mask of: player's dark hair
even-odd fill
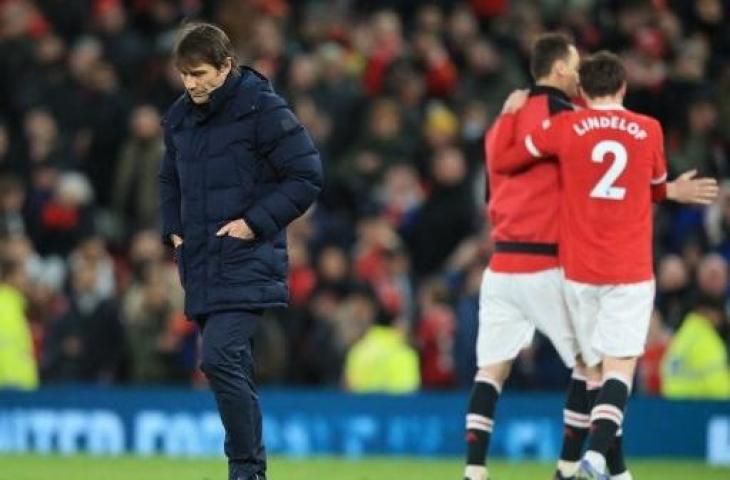
[[[548,33],[539,36],[533,44],[530,61],[530,70],[534,80],[537,80],[548,75],[557,60],[566,60],[570,52],[570,48],[573,44],[572,40],[567,34],[561,33]]]
[[[175,65],[179,69],[202,63],[213,65],[217,69],[223,68],[228,58],[232,58],[232,67],[235,72],[237,65],[236,55],[232,43],[224,31],[218,26],[208,23],[201,23],[195,22],[183,25],[178,33],[173,52],[173,58]]]
[[[616,94],[621,88],[626,81],[626,70],[620,58],[616,55],[607,51],[601,51],[584,59],[579,68],[579,75],[581,88],[589,98],[594,98]]]

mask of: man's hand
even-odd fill
[[[176,248],[183,243],[183,239],[179,236],[175,234],[171,234],[170,237],[171,241],[173,244],[174,248]]]
[[[509,95],[504,104],[501,113],[514,113],[520,109],[526,102],[529,95],[529,90],[525,89],[516,89]]]
[[[695,178],[697,174],[697,170],[692,170],[682,174],[675,180],[667,183],[667,199],[673,200],[680,203],[707,205],[713,203],[718,196],[719,188],[716,179],[704,177],[702,178]]]
[[[223,226],[216,234],[218,236],[228,235],[243,240],[251,240],[255,238],[255,234],[254,233],[243,219],[238,219],[230,222]]]

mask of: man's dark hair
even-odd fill
[[[231,58],[234,71],[237,66],[236,56],[232,43],[224,31],[219,27],[213,24],[196,22],[185,24],[178,33],[173,52],[173,57],[175,64],[179,69],[202,63],[213,65],[218,70],[225,65],[227,58]]]
[[[579,68],[579,75],[581,88],[589,98],[593,98],[611,95],[615,95],[626,81],[626,70],[620,58],[616,55],[607,51],[601,51],[584,59]]]
[[[534,80],[544,77],[549,74],[554,63],[558,60],[564,60],[568,57],[573,41],[567,34],[561,33],[549,33],[539,36],[533,45],[530,62],[530,70]]]

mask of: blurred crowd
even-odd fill
[[[728,378],[726,300],[730,254],[730,41],[730,2],[719,0],[665,0],[643,1],[580,0],[550,1],[484,0],[427,2],[343,0],[287,2],[283,0],[0,0],[0,384],[34,387],[40,382],[145,383],[198,384],[196,327],[182,315],[182,293],[170,252],[159,242],[157,176],[163,148],[159,119],[183,89],[169,58],[176,28],[187,17],[220,23],[234,40],[242,62],[265,74],[290,103],[321,151],[327,182],[317,206],[289,227],[291,309],[268,312],[255,343],[259,379],[266,384],[311,385],[400,392],[423,388],[462,388],[470,385],[474,374],[479,284],[492,250],[485,207],[483,136],[510,90],[529,85],[528,59],[531,42],[540,33],[557,28],[571,33],[582,53],[607,48],[620,53],[629,68],[628,107],[659,118],[665,130],[670,176],[695,168],[722,181],[721,198],[708,209],[665,204],[657,207],[656,240],[657,306],[636,390],[679,396],[704,396],[698,383],[676,385],[705,371],[709,348]],[[510,384],[519,389],[563,389],[568,374],[548,343],[540,336],[519,357]]]

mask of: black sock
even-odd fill
[[[567,392],[564,411],[564,430],[562,450],[561,449],[560,460],[571,462],[576,462],[580,460],[583,445],[588,433],[590,425],[590,412],[592,405],[589,401],[585,380],[574,376],[570,381]]]
[[[467,465],[485,466],[487,454],[492,430],[495,406],[500,393],[495,384],[478,379],[475,382],[471,393],[466,421]]]
[[[629,388],[626,383],[618,379],[609,377],[604,382],[591,413],[591,429],[588,442],[588,450],[597,452],[606,455],[623,421],[623,414],[628,398]]]
[[[595,384],[591,382],[587,382],[587,395],[589,416],[591,409],[595,406],[599,391],[600,391],[600,384]]]
[[[613,476],[619,475],[625,472],[627,469],[625,462],[622,442],[623,436],[620,430],[618,431],[606,455],[606,462],[609,473]]]

